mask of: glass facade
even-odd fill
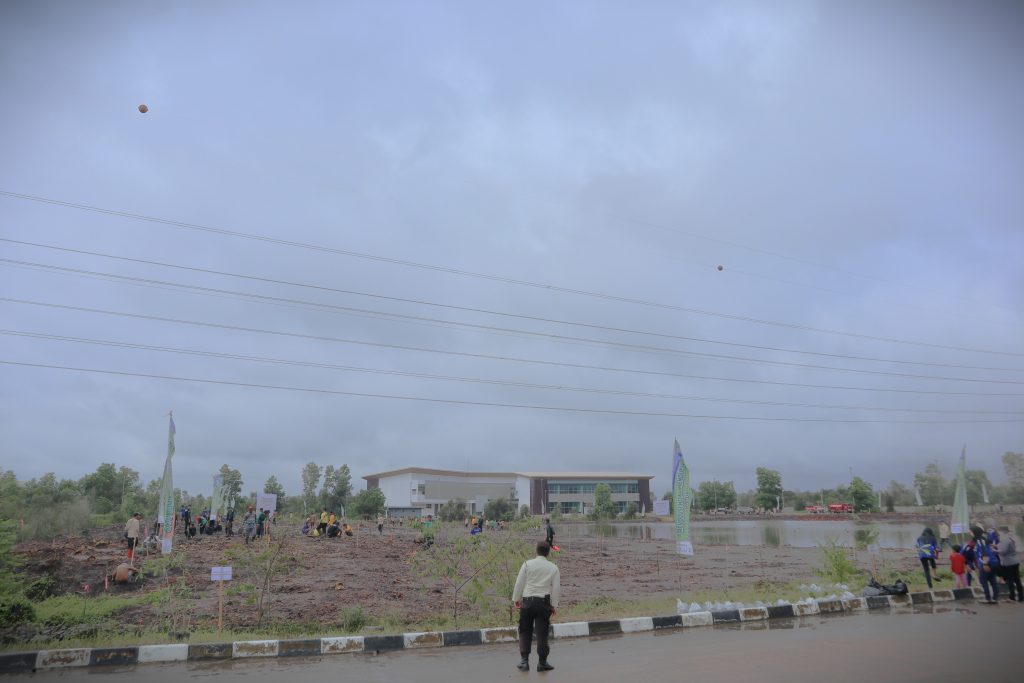
[[[607,483],[611,489],[612,494],[617,494],[638,493],[638,483],[635,481],[621,482],[623,481],[611,482],[566,482],[562,481],[548,482],[547,486],[548,494],[593,494],[598,483]]]

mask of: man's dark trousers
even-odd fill
[[[521,657],[527,660],[531,651],[531,642],[535,632],[537,640],[537,652],[541,661],[546,661],[550,650],[548,642],[551,607],[543,597],[524,597],[520,609],[519,628],[519,646]]]

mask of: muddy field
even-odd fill
[[[317,539],[302,536],[295,528],[281,524],[274,528],[274,538],[285,542],[289,573],[276,578],[264,614],[264,624],[287,623],[329,627],[343,623],[341,614],[358,606],[379,621],[385,617],[394,623],[423,624],[450,610],[451,596],[444,584],[424,576],[415,568],[415,558],[425,551],[413,541],[416,532],[408,528],[387,528],[382,538],[371,526],[357,527],[353,538]],[[815,572],[821,561],[816,548],[749,546],[700,546],[694,559],[677,556],[672,542],[623,538],[563,537],[556,539],[562,550],[553,555],[562,572],[563,611],[571,614],[573,605],[592,605],[606,599],[641,602],[676,597],[704,599],[757,589],[762,592],[793,582],[821,581]],[[105,529],[85,537],[24,542],[16,549],[26,560],[27,579],[50,575],[57,581],[59,591],[83,594],[151,592],[166,586],[169,581],[181,581],[190,588],[193,597],[188,600],[188,627],[201,629],[216,623],[217,587],[210,580],[210,567],[232,563],[227,553],[243,543],[239,537],[211,536],[186,542],[179,536],[174,550],[184,557],[183,568],[167,577],[160,573],[133,585],[105,587],[105,580],[126,557],[117,529]],[[224,625],[239,628],[253,626],[256,609],[242,595],[227,593]],[[142,626],[158,624],[166,615],[166,607],[144,605],[131,608],[120,620]],[[917,560],[912,550],[886,551],[885,560],[916,580]],[[160,556],[141,554],[140,568],[154,567]],[[439,534],[439,546],[447,538],[467,534],[458,527]],[[512,531],[487,531],[484,541],[499,541]],[[541,535],[539,531],[520,534],[523,545],[530,545]],[[254,578],[237,569],[233,588]],[[866,570],[870,563],[866,553],[856,553],[856,565]]]

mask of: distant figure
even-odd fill
[[[336,520],[327,526],[326,535],[329,538],[335,538],[339,536],[341,532],[341,528]]]
[[[382,538],[384,526],[384,520],[383,516],[378,516],[377,521],[377,528],[379,534]]]
[[[536,636],[539,660],[536,671],[549,671],[555,668],[546,661],[550,651],[548,640],[550,619],[557,611],[560,592],[560,569],[547,559],[551,547],[545,540],[536,545],[536,557],[523,563],[517,576],[512,597],[515,607],[520,610],[518,631],[521,660],[517,667],[521,671],[528,671],[532,640]]]
[[[328,524],[328,520],[329,516],[326,508],[323,508],[320,516],[320,520],[318,525],[317,530],[320,535],[326,534]]]
[[[549,518],[545,518],[544,522],[546,526],[546,540],[550,548],[554,546],[554,541],[555,533]]]
[[[256,538],[256,532],[257,518],[253,506],[249,505],[244,519],[243,517],[242,527],[245,543],[248,544]]]
[[[984,531],[981,527],[974,525],[971,529],[975,543],[975,563],[977,567],[979,580],[985,595],[985,604],[997,604],[999,595],[998,583],[996,579],[999,571],[999,556],[995,549],[989,544]]]
[[[226,536],[233,536],[233,525],[235,516],[235,512],[233,507],[228,507],[225,517],[225,532]]]
[[[1008,587],[1011,601],[1024,602],[1024,589],[1020,576],[1020,563],[1016,539],[1008,525],[1003,525],[998,528],[1001,535],[999,546],[999,553],[1002,570],[1002,575]]]
[[[342,524],[342,530],[345,536],[352,537],[353,535],[353,528],[347,523]]]
[[[938,550],[938,543],[931,528],[925,528],[920,536],[917,540],[917,549],[920,561],[922,565],[926,581],[930,590],[933,586],[931,572],[936,569],[936,564],[935,560]]]
[[[940,551],[946,545],[950,545],[950,526],[943,521],[939,523],[938,527],[939,529],[939,537],[940,543],[939,547]]]
[[[130,563],[133,559],[134,551],[138,544],[141,533],[140,525],[140,521],[142,517],[140,513],[136,512],[127,520],[125,525],[124,536],[126,540],[127,550],[127,557]]]
[[[966,573],[966,560],[963,554],[961,554],[962,547],[958,544],[952,545],[952,552],[949,557],[950,561],[951,570],[955,578],[955,588],[967,588]]]

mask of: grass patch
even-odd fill
[[[150,602],[146,595],[101,595],[94,597],[88,597],[72,594],[62,596],[50,597],[36,604],[36,622],[48,625],[63,625],[94,624],[102,622],[115,615],[122,610]]]

